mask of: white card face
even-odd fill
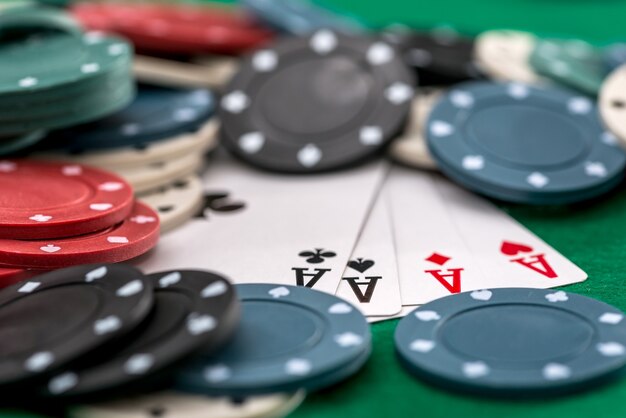
[[[385,192],[390,203],[396,247],[401,292],[403,305],[420,305],[445,296],[467,290],[462,287],[463,282],[478,282],[481,273],[462,239],[459,235],[446,207],[433,182],[432,174],[400,167],[393,167],[385,186]]]
[[[270,283],[308,286],[334,295],[366,217],[388,169],[386,162],[377,162],[350,170],[311,176],[274,174],[255,170],[221,153],[215,156],[202,179],[209,201],[204,218],[196,219],[162,237],[156,249],[136,262],[146,272],[182,268],[195,268],[212,270],[225,275],[235,283]]]
[[[437,177],[433,179],[441,195],[446,202],[452,218],[459,232],[482,271],[482,279],[476,283],[464,282],[464,290],[472,290],[486,288],[515,287],[549,288],[584,281],[588,275],[577,266],[508,215],[500,210],[490,202],[459,187],[441,177]]]
[[[389,316],[397,314],[402,308],[393,235],[390,216],[386,200],[379,196],[376,201],[367,220],[344,273],[336,295],[358,307],[365,316]]]

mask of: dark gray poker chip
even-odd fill
[[[619,147],[614,135],[604,129],[600,121],[595,103],[588,98],[555,88],[537,88],[517,83],[468,82],[455,86],[437,104],[430,114],[427,124],[427,139],[429,150],[442,172],[458,183],[487,196],[508,201],[531,204],[568,204],[600,196],[619,184],[623,177],[626,164],[626,155]]]
[[[162,383],[187,359],[200,350],[206,354],[216,350],[226,343],[234,332],[239,320],[239,303],[234,289],[226,279],[216,274],[203,271],[182,270],[156,273],[146,277],[155,285],[155,302],[153,310],[146,320],[126,339],[98,357],[89,359],[75,368],[63,371],[49,380],[44,391],[43,396],[66,399],[73,398],[83,401],[87,399],[104,399],[116,395],[153,388]]]
[[[287,38],[255,52],[244,60],[238,73],[233,79],[222,97],[219,112],[222,125],[222,140],[228,149],[246,162],[267,170],[302,173],[317,172],[341,168],[360,162],[377,153],[402,129],[410,108],[413,92],[413,76],[394,48],[383,41],[364,37],[351,37],[323,29],[305,37]]]
[[[137,270],[125,265],[89,265],[63,269],[37,276],[4,289],[0,293],[0,387],[7,387],[12,391],[16,386],[50,375],[60,368],[121,337],[136,327],[149,313],[154,300],[151,283]]]
[[[415,70],[420,86],[429,85],[441,86],[454,84],[470,80],[484,79],[485,77],[474,63],[473,55],[474,47],[474,39],[460,34],[450,28],[437,28],[427,32],[412,30],[401,26],[399,27],[392,27],[382,34],[383,38],[397,47],[402,52],[405,63]]]
[[[330,386],[356,373],[366,363],[371,351],[371,335],[366,318],[353,306],[334,296],[308,288],[267,284],[245,284],[235,286],[242,304],[242,318],[241,323],[231,342],[215,355],[203,355],[182,370],[177,380],[177,386],[184,391],[209,395],[238,397],[259,394],[290,392],[302,389],[310,391]]]
[[[504,288],[461,293],[436,300],[417,309],[400,321],[395,333],[395,343],[398,356],[406,369],[417,376],[447,389],[491,396],[528,397],[561,394],[590,388],[618,375],[626,364],[626,322],[620,310],[598,300],[562,291],[521,288]]]

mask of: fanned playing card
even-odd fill
[[[481,272],[470,253],[451,218],[444,202],[434,184],[430,173],[417,171],[401,167],[393,167],[385,185],[385,191],[390,203],[396,247],[399,278],[403,305],[420,305],[441,297],[459,292],[464,290],[463,283],[478,283],[482,277]]]
[[[367,220],[344,273],[336,295],[350,302],[359,308],[364,315],[371,316],[390,316],[399,313],[402,307],[391,220],[386,200],[379,196]]]
[[[588,277],[585,272],[568,259],[487,200],[469,192],[441,177],[435,176],[434,180],[438,190],[444,200],[459,233],[469,249],[474,260],[480,267],[482,273],[480,282],[465,282],[461,285],[463,291],[485,288],[513,287],[549,288],[583,281]]]
[[[272,283],[305,286],[335,294],[359,234],[388,168],[385,162],[376,162],[349,170],[312,176],[285,175],[258,171],[221,153],[212,161],[203,178],[207,204],[199,217],[183,226],[164,235],[155,250],[138,260],[137,265],[147,272],[181,268],[197,268],[213,270],[228,276],[234,283]]]

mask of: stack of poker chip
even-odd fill
[[[114,263],[126,261],[144,254],[156,245],[159,237],[159,215],[145,204],[135,200],[132,188],[125,180],[115,174],[88,166],[18,159],[0,161],[0,188],[3,192],[0,197],[0,288],[42,270],[51,270],[74,265],[101,262]]]
[[[43,137],[42,132],[66,127],[95,120],[108,115],[126,106],[134,98],[135,88],[130,70],[133,52],[131,45],[120,38],[90,32],[86,33],[64,13],[45,8],[21,4],[4,9],[0,17],[0,26],[2,30],[2,42],[0,46],[0,59],[3,63],[0,72],[0,152],[6,154],[33,144]]]
[[[212,118],[215,99],[210,91],[202,89],[185,90],[145,85],[139,85],[137,97],[131,104],[115,114],[91,123],[53,132],[37,146],[30,158],[88,165],[112,171],[126,180],[133,188],[138,198],[147,203],[160,214],[163,232],[173,229],[194,216],[200,211],[204,202],[204,194],[198,173],[204,168],[205,155],[217,145],[218,122]]]
[[[353,375],[361,369],[371,353],[371,337],[366,318],[353,306],[334,296],[307,288],[265,284],[233,285],[219,274],[196,270],[166,271],[145,275],[130,266],[101,263],[67,268],[33,277],[0,291],[0,311],[37,309],[47,314],[40,317],[26,316],[16,324],[3,322],[0,327],[26,333],[34,337],[21,342],[19,354],[1,359],[0,385],[5,393],[14,395],[12,402],[69,402],[78,400],[89,405],[70,409],[70,416],[114,416],[117,411],[133,417],[158,405],[171,413],[183,408],[186,414],[202,416],[237,416],[248,409],[257,416],[283,416],[299,405],[307,392],[323,389]],[[60,297],[74,301],[64,309],[54,309]],[[157,389],[167,392],[145,393]]]

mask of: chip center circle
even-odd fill
[[[550,362],[564,362],[587,350],[594,340],[594,329],[592,325],[573,313],[546,306],[527,304],[513,304],[482,307],[462,312],[451,318],[438,330],[446,347],[469,361],[480,359],[493,367],[515,369],[523,369],[534,366],[541,367]]]
[[[339,130],[357,118],[364,110],[374,83],[366,68],[344,56],[338,56],[295,63],[282,69],[267,81],[260,90],[258,95],[255,120],[266,120],[272,128],[284,134],[291,134],[295,136],[289,139],[304,141],[323,141],[327,138],[314,136]],[[307,138],[300,135],[312,135]],[[348,125],[346,132],[350,130]]]
[[[0,310],[0,356],[6,358],[22,355],[35,351],[40,347],[52,345],[56,342],[61,341],[76,330],[93,319],[94,315],[101,306],[101,301],[98,290],[92,286],[66,286],[50,289],[33,294],[26,298],[17,299]],[[65,304],[61,301],[72,301]]]
[[[256,362],[263,363],[274,360],[281,360],[290,356],[295,356],[308,351],[318,343],[324,335],[324,331],[327,327],[321,317],[313,311],[300,306],[288,303],[278,303],[274,301],[251,300],[243,302],[242,309],[241,322],[233,340],[223,351],[224,356],[219,359],[227,362],[230,357],[237,359],[237,363],[241,363],[241,359],[245,359],[244,362]]]
[[[31,209],[34,211],[75,205],[86,201],[97,192],[79,178],[65,177],[46,175],[43,179],[39,173],[24,173],[17,176],[0,177],[0,190],[20,190],[16,193],[0,193],[0,208],[12,210],[27,210]]]
[[[466,128],[470,138],[488,154],[505,164],[538,169],[564,166],[581,158],[587,148],[586,132],[570,117],[565,116],[558,112],[534,107],[521,103],[501,105],[494,107],[488,107],[472,113],[467,122]]]

